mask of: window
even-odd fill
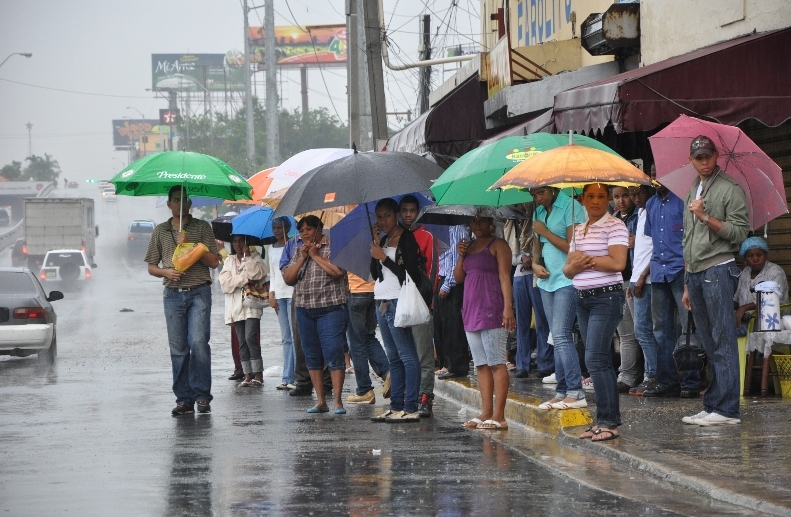
[[[64,253],[51,253],[46,256],[44,266],[51,267],[57,267],[69,264],[74,264],[78,266],[85,266],[85,262],[81,253],[77,252],[66,252]]]
[[[21,272],[13,272],[5,271],[0,273],[0,294],[16,294],[35,295],[37,294],[37,290],[31,278],[27,273]]]

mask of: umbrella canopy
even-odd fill
[[[232,233],[232,219],[239,214],[234,213],[227,213],[212,220],[211,223],[212,230],[216,239],[226,242],[230,242]]]
[[[523,162],[516,166],[490,187],[490,190],[518,188],[527,189],[544,186],[551,186],[561,188],[583,186],[590,183],[601,183],[620,186],[634,186],[640,184],[650,185],[650,178],[631,163],[617,155],[593,148],[574,144],[569,144],[550,150]]]
[[[691,140],[700,135],[704,135],[712,139],[718,149],[719,157],[717,162],[721,169],[738,183],[745,192],[751,229],[755,230],[770,221],[788,212],[788,208],[781,167],[773,161],[748,137],[737,127],[714,123],[682,115],[667,127],[649,139],[654,156],[658,180],[681,199],[685,198],[698,174],[689,160]]]
[[[272,222],[275,218],[273,209],[267,207],[255,206],[246,210],[231,220],[232,230],[232,235],[242,235],[251,236],[257,239],[263,244],[273,244],[277,241],[272,230]],[[293,218],[289,217],[291,224],[291,230],[288,237],[293,236],[296,229],[296,223]]]
[[[502,206],[532,201],[530,194],[524,190],[515,189],[499,190],[487,190],[507,172],[527,159],[535,157],[546,151],[568,144],[569,136],[544,133],[536,133],[531,135],[507,137],[495,142],[470,151],[449,166],[431,188],[438,205],[469,205]],[[574,135],[574,144],[593,148],[617,155],[614,151],[605,145],[591,138]]]
[[[160,196],[166,195],[171,187],[183,185],[190,196],[200,196],[232,200],[249,199],[252,188],[235,170],[219,159],[203,154],[184,151],[169,151],[146,156],[129,165],[110,180],[119,195],[139,196],[152,195]]]
[[[248,178],[247,181],[252,187],[251,200],[226,201],[226,204],[230,204],[234,203],[252,205],[259,205],[261,200],[266,194],[273,181],[270,175],[276,168],[270,168],[261,171]]]
[[[196,196],[191,196],[190,199],[192,208],[197,208],[207,206],[209,206],[220,205],[227,201],[222,199],[216,198],[212,198]],[[168,200],[167,196],[163,196],[158,198],[156,203],[156,207],[161,207],[166,205]]]
[[[511,207],[498,207],[461,205],[433,205],[422,208],[417,220],[420,224],[449,225],[468,225],[473,217],[488,217],[501,220],[520,219],[524,220],[530,218],[532,214],[527,214],[521,211]]]
[[[361,153],[355,152],[351,155],[318,167],[298,179],[283,197],[276,211],[276,215],[292,215],[336,206],[360,204],[409,192],[417,192],[428,191],[432,181],[442,175],[442,169],[436,164],[415,154],[399,152]]]
[[[262,197],[267,197],[273,192],[293,185],[295,181],[313,169],[320,166],[338,159],[351,155],[354,151],[353,149],[339,148],[319,148],[315,149],[311,149],[300,152],[286,160],[272,171],[269,176],[273,180]]]

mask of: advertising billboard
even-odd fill
[[[113,127],[113,146],[127,146],[132,142],[138,141],[144,135],[153,131],[155,127],[159,124],[159,120],[155,119],[121,119],[112,121]]]
[[[243,53],[235,51],[230,51],[225,54],[152,54],[152,90],[157,91],[169,90],[198,92],[206,90],[213,91],[244,91]]]
[[[308,26],[304,29],[296,26],[276,26],[275,30],[277,65],[282,66],[345,66],[347,58],[346,25],[341,24],[336,25]],[[248,35],[251,55],[251,63],[263,63],[265,59],[265,33],[263,27],[249,27]]]

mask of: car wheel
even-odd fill
[[[39,361],[48,364],[52,364],[57,356],[57,341],[54,333],[53,336],[50,347],[47,349],[40,350],[37,355]]]

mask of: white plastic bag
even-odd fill
[[[283,367],[279,365],[277,365],[266,368],[263,373],[263,377],[282,377]]]
[[[407,272],[405,281],[401,288],[398,299],[394,320],[395,327],[410,327],[425,324],[430,320],[430,312],[419,291]]]

